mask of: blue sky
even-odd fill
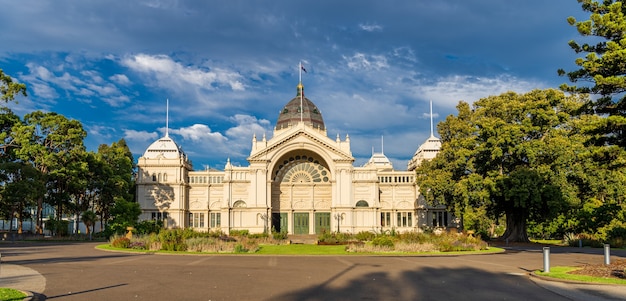
[[[300,60],[309,72],[303,75],[305,93],[321,110],[330,138],[350,136],[355,165],[363,165],[373,152],[381,152],[381,137],[384,137],[384,152],[401,171],[417,148],[430,134],[429,103],[432,99],[435,123],[456,112],[455,107],[460,99],[469,102],[508,91],[523,93],[533,89],[556,88],[567,80],[557,76],[556,69],[573,70],[576,56],[566,43],[571,39],[581,40],[575,29],[567,24],[566,17],[588,18],[575,0],[551,0],[503,1],[499,0],[313,1],[276,0],[270,1],[188,1],[180,0],[96,1],[63,0],[47,1],[23,0],[0,0],[0,68],[14,79],[27,85],[29,96],[10,106],[19,116],[35,110],[52,111],[80,121],[88,133],[86,144],[89,150],[125,138],[137,159],[153,141],[164,135],[166,122],[166,100],[169,99],[169,134],[187,153],[196,169],[213,168],[222,169],[229,157],[234,164],[246,166],[253,135],[271,137],[280,110],[296,93]]]

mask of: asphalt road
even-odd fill
[[[547,282],[528,275],[531,270],[543,269],[542,249],[510,250],[503,254],[481,255],[414,257],[386,256],[306,256],[208,255],[151,255],[109,252],[95,249],[96,243],[0,243],[2,263],[31,269],[41,274],[45,280],[43,291],[35,292],[37,300],[434,300],[623,300],[626,296],[626,286],[579,285]],[[551,266],[603,263],[603,249],[551,248]],[[626,251],[613,252],[613,258],[626,257]],[[0,280],[3,273],[0,266]]]

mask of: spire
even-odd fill
[[[384,136],[381,136],[381,154],[384,154]]]
[[[165,137],[169,137],[169,99],[167,99],[166,102],[166,128]]]
[[[430,102],[430,126],[431,136],[434,136],[433,118],[432,107],[432,99]]]

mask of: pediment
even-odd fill
[[[320,133],[300,128],[273,138],[267,141],[265,147],[259,148],[253,150],[247,160],[250,162],[257,161],[266,161],[275,157],[275,154],[286,148],[294,150],[297,149],[305,149],[317,152],[322,151],[329,155],[335,161],[353,162],[354,160],[350,152],[341,148],[340,144],[350,142],[332,140]]]

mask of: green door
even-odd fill
[[[331,232],[330,223],[330,213],[328,212],[316,212],[315,215],[315,233],[318,234],[325,233],[323,232],[329,233]]]
[[[294,234],[309,234],[309,213],[295,213],[293,214],[294,222]]]

